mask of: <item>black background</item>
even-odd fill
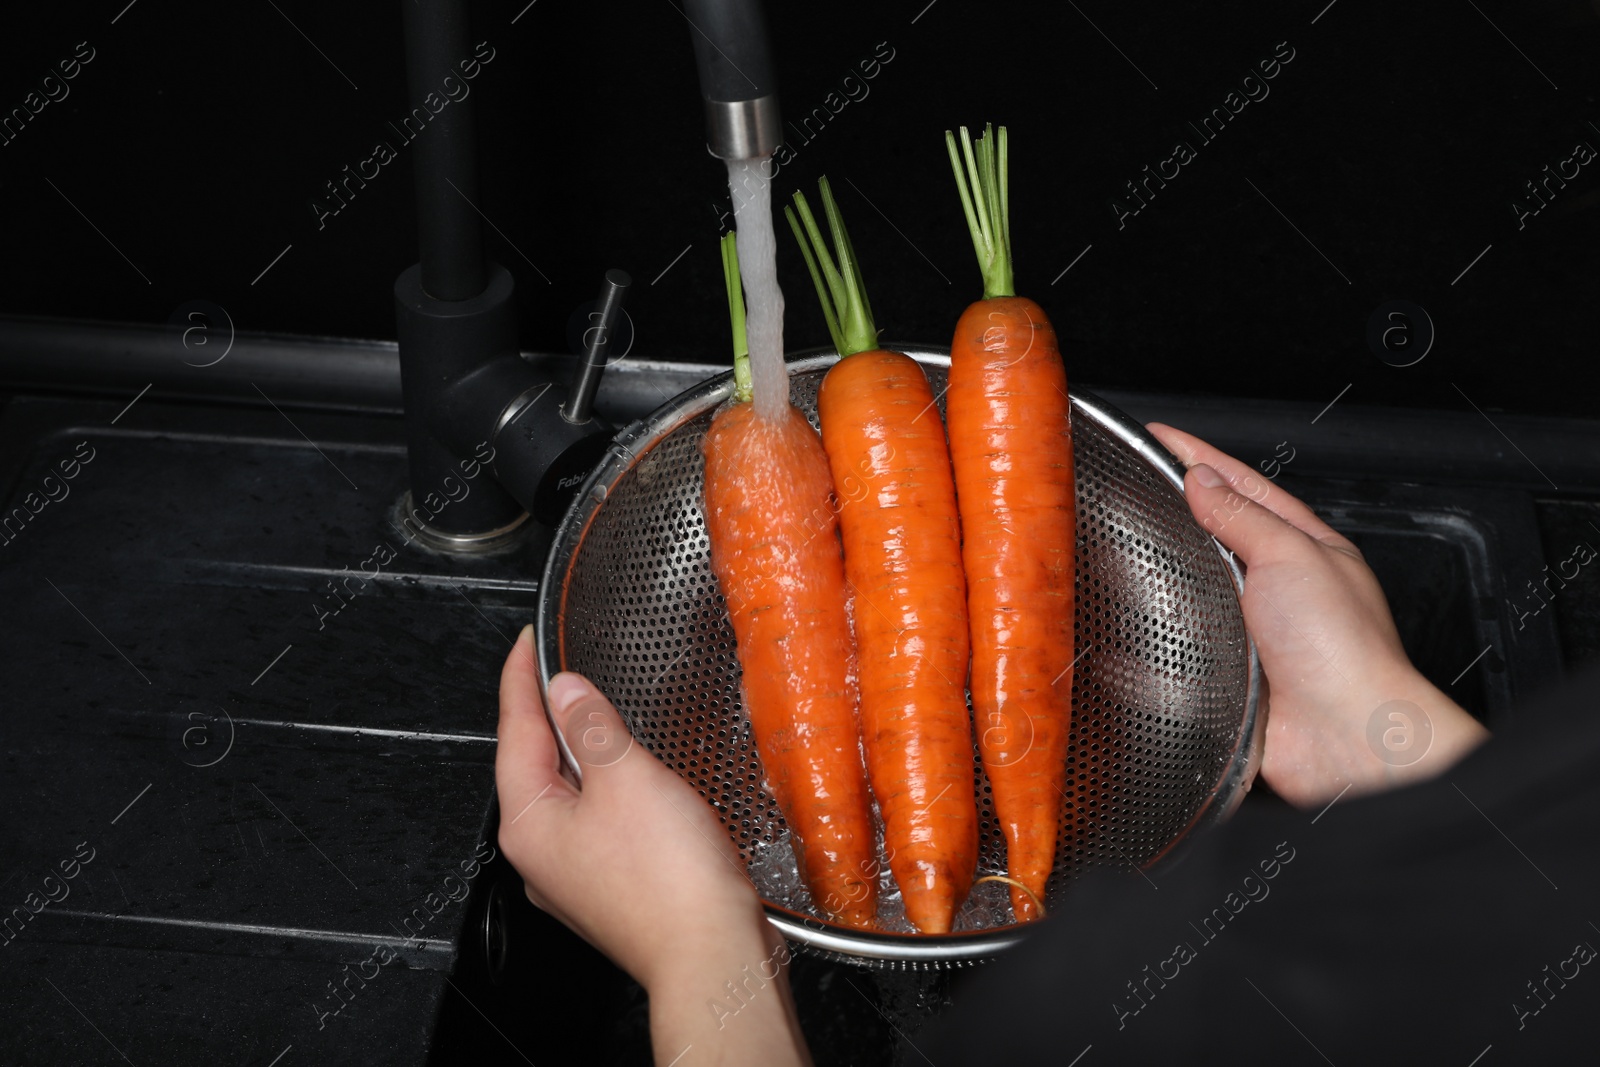
[[[1019,289],[1044,303],[1067,343],[1069,372],[1079,384],[1328,402],[1349,384],[1348,402],[1586,414],[1595,410],[1594,243],[1600,160],[1590,164],[1520,231],[1510,203],[1581,139],[1600,148],[1594,94],[1598,15],[1591,4],[1472,0],[1394,5],[1358,0],[1184,5],[897,0],[883,4],[771,4],[785,116],[798,120],[878,50],[894,56],[810,142],[776,180],[780,197],[828,173],[841,197],[886,339],[942,343],[980,285],[940,137],[945,126],[1003,120],[1012,130],[1012,212]],[[189,299],[220,303],[242,330],[392,338],[391,281],[416,255],[409,152],[385,125],[407,111],[397,6],[260,0],[230,6],[117,0],[41,6],[12,16],[0,47],[0,110],[19,106],[36,81],[86,40],[97,56],[0,154],[4,233],[0,312],[159,323]],[[474,4],[474,35],[496,51],[473,85],[483,158],[480,195],[490,252],[516,274],[524,348],[567,350],[567,323],[613,265],[633,273],[634,356],[723,362],[729,349],[715,240],[728,199],[721,164],[706,154],[687,23],[673,0],[632,4],[499,1]],[[1428,358],[1409,368],[1386,366],[1365,341],[1369,315],[1397,298],[1424,306],[1438,331]],[[1212,144],[1202,146],[1183,124],[1206,113],[1283,40],[1296,56]],[[1109,201],[1185,136],[1199,156],[1120,231]],[[779,229],[791,350],[827,338],[791,239]],[[401,155],[319,230],[309,201],[386,139]]]

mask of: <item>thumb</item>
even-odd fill
[[[599,770],[602,775],[628,755],[634,744],[634,738],[612,703],[587,679],[577,673],[563,672],[551,680],[548,690],[553,716],[570,752],[586,782],[591,771]]]
[[[1188,469],[1185,480],[1185,494],[1194,515],[1204,528],[1238,556],[1248,568],[1266,560],[1268,556],[1304,534],[1255,500],[1236,489],[1216,469],[1205,463],[1200,463]],[[1252,478],[1246,478],[1255,485],[1241,487],[1262,499],[1273,490]]]

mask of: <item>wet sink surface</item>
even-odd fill
[[[11,925],[1,999],[35,1022],[0,1043],[55,1062],[96,1062],[113,1052],[95,1032],[74,1021],[78,1009],[136,1062],[181,1062],[233,1033],[265,1063],[289,1044],[327,1063],[360,1046],[364,1062],[421,1063],[468,909],[465,901],[494,845],[489,823],[497,674],[511,639],[532,614],[545,533],[536,530],[515,553],[497,560],[443,561],[408,543],[388,514],[404,485],[397,420],[300,415],[145,405],[109,426],[121,405],[16,401],[2,419],[11,501],[32,515],[8,526],[0,580],[8,682],[3,723],[7,823],[0,853],[0,891],[15,906],[82,842],[93,852],[59,901]],[[394,961],[360,968],[371,981],[346,1006],[328,987],[378,950]]]

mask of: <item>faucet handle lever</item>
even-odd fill
[[[570,423],[580,424],[589,420],[602,372],[607,364],[610,345],[618,318],[624,314],[623,304],[632,279],[625,271],[613,268],[606,272],[596,311],[590,313],[591,323],[584,332],[585,352],[572,384],[568,401],[561,409],[562,416]]]

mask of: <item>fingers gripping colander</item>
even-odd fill
[[[987,958],[1018,940],[1004,884],[978,885],[948,936],[910,934],[886,864],[881,864],[884,932],[857,931],[820,920],[797,876],[782,815],[760,784],[765,780],[743,708],[734,635],[711,567],[703,513],[701,441],[715,410],[731,392],[731,375],[723,375],[681,395],[619,436],[557,530],[540,595],[537,634],[542,679],[568,669],[587,675],[617,706],[637,739],[709,800],[737,845],[775,926],[811,950],[894,967],[952,966]],[[1242,798],[1253,777],[1260,740],[1259,669],[1237,600],[1243,577],[1236,563],[1193,518],[1182,494],[1182,467],[1139,424],[1081,391],[1072,397],[1077,481],[1076,662],[1069,784],[1062,801],[1062,834],[1046,903],[1058,902],[1075,875],[1094,866],[1149,868],[1198,826],[1227,816]],[[1005,855],[985,777],[979,764],[980,874],[1005,872]],[[791,361],[791,400],[815,422],[816,389],[836,357],[831,353]],[[936,395],[943,397],[948,356],[932,350],[907,350],[925,366]],[[569,767],[578,767],[564,738],[560,741]]]

